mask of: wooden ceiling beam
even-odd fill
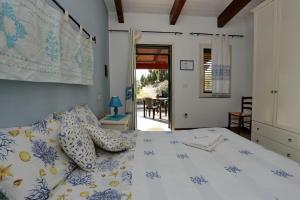
[[[179,16],[180,16],[180,14],[186,2],[186,0],[175,0],[171,11],[170,14],[170,25],[175,25]]]
[[[251,0],[233,0],[227,8],[219,15],[218,20],[218,28],[222,28],[223,27],[246,6]]]
[[[123,9],[122,0],[114,0],[115,5],[118,19],[119,24],[120,23],[124,23],[124,14]]]

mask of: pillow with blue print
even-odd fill
[[[74,110],[65,113],[64,118],[63,116],[61,130],[59,134],[59,141],[62,148],[69,157],[81,168],[86,171],[94,171],[96,164],[96,154],[94,145],[92,140],[85,130],[81,125],[81,121]]]
[[[88,106],[89,105],[76,105],[75,108],[76,113],[77,113],[81,123],[88,124],[92,125],[96,127],[100,127],[100,124],[96,116],[95,115]]]
[[[87,124],[83,124],[83,126],[91,137],[95,144],[99,147],[107,151],[112,152],[119,152],[127,150],[133,148],[134,146],[130,141],[123,137],[120,131],[106,129],[98,128],[94,126]]]

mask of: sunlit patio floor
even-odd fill
[[[152,113],[150,117],[147,117],[149,116],[144,117],[143,108],[142,110],[141,108],[137,110],[137,129],[143,131],[170,131],[170,129],[168,127],[168,116],[164,116],[166,115],[163,113],[162,114],[162,119],[159,119],[159,114],[156,113],[154,121],[152,118]]]

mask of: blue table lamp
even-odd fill
[[[119,115],[118,114],[118,108],[123,106],[121,102],[119,97],[117,96],[113,96],[111,99],[109,106],[109,107],[113,107],[114,109],[115,116]]]

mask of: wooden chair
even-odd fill
[[[153,114],[153,120],[155,117],[155,112],[159,110],[157,109],[160,108],[156,105],[155,104],[155,100],[154,100],[151,98],[144,98],[144,118],[147,114],[147,110],[148,112],[149,118],[151,114],[151,110]]]
[[[250,131],[251,133],[251,129],[252,113],[251,115],[252,109],[252,97],[242,97],[241,104],[241,112],[229,112],[228,115],[228,129],[232,128],[231,127],[231,124],[237,124],[238,126],[238,134],[240,134],[242,128],[248,128]],[[247,111],[249,112],[246,112]]]

